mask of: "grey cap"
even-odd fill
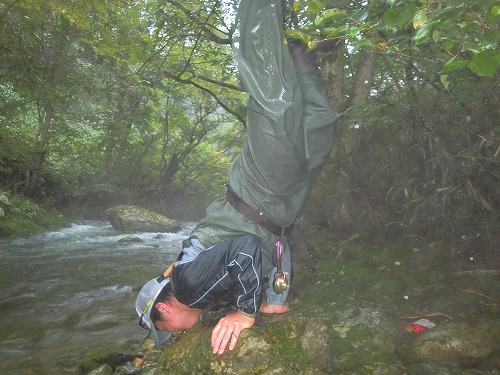
[[[163,289],[169,282],[171,278],[155,278],[146,283],[142,288],[137,297],[135,306],[137,314],[140,318],[139,324],[144,328],[149,328],[153,337],[156,348],[168,340],[173,336],[171,332],[157,330],[152,321],[150,316],[151,310],[158,296]]]

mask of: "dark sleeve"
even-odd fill
[[[260,307],[262,297],[261,272],[261,248],[259,238],[252,234],[245,234],[222,242],[207,249],[194,251],[189,247],[184,249],[175,265],[172,275],[172,283],[174,294],[180,302],[192,307],[202,309],[224,298],[228,298],[237,309],[246,314],[256,314]]]

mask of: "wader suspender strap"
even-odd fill
[[[270,219],[263,213],[256,210],[234,194],[228,186],[226,194],[226,199],[234,208],[248,219],[262,227],[277,236],[282,237],[291,234],[293,239],[295,240],[300,250],[304,252],[306,256],[306,261],[310,271],[315,272],[315,266],[312,259],[313,255],[311,249],[306,243],[303,237],[294,223],[289,226],[284,228]]]

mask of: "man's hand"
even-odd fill
[[[236,312],[223,317],[222,317],[212,331],[211,342],[214,354],[222,354],[225,350],[228,343],[229,343],[229,350],[234,349],[241,331],[244,329],[252,327],[255,321],[255,318],[246,316],[238,312]]]

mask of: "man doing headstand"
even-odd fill
[[[151,280],[144,285],[137,298],[136,307],[141,326],[150,329],[157,346],[169,339],[172,333],[190,328],[198,321],[203,310],[224,299],[237,310],[221,318],[212,331],[211,342],[214,353],[221,354],[226,348],[233,349],[242,330],[253,326],[257,312],[270,313],[284,313],[289,309],[286,304],[291,282],[291,256],[286,240],[310,193],[312,183],[329,155],[333,140],[336,115],[330,107],[317,68],[314,56],[300,43],[285,44],[281,29],[283,17],[281,0],[241,0],[239,12],[240,32],[236,55],[242,85],[249,96],[246,137],[242,152],[230,167],[228,174],[228,191],[225,198],[214,201],[208,208],[206,216],[183,243],[183,249],[174,265],[170,275]]]

